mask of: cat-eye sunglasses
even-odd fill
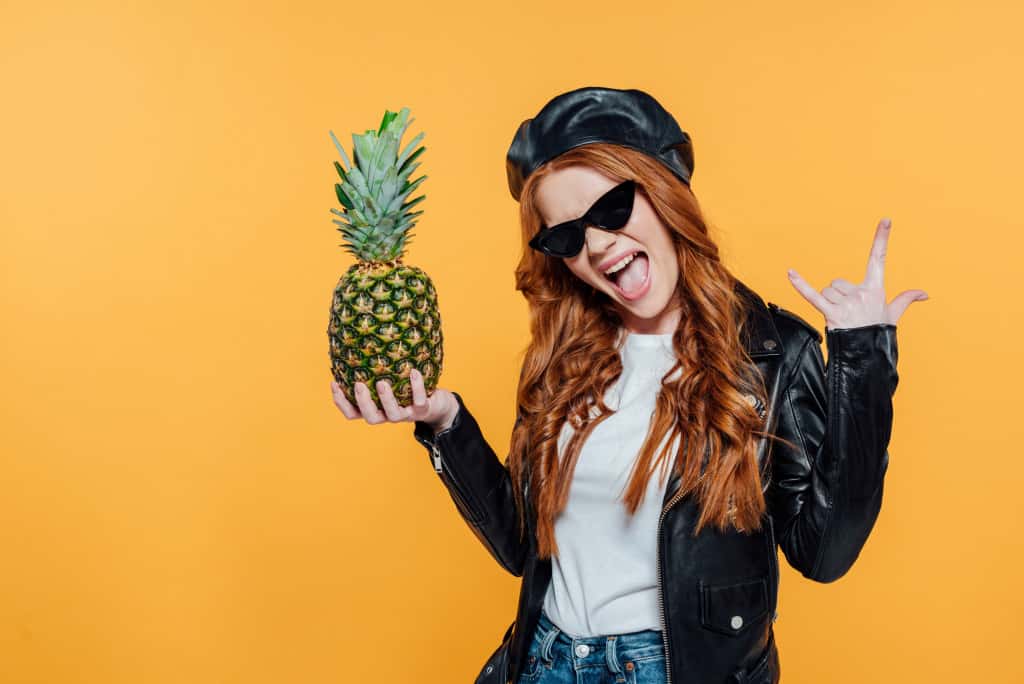
[[[585,241],[585,231],[588,224],[607,230],[619,230],[628,223],[633,208],[636,186],[635,180],[627,180],[614,187],[602,196],[579,218],[549,227],[543,227],[528,243],[530,247],[550,256],[564,258],[574,257],[581,251]]]

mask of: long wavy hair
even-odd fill
[[[520,198],[523,255],[515,271],[516,287],[528,301],[532,339],[526,350],[517,393],[519,419],[513,431],[507,465],[516,485],[513,490],[520,516],[520,533],[525,529],[524,495],[519,484],[528,475],[530,498],[537,512],[537,553],[542,559],[557,554],[553,521],[567,503],[572,475],[583,444],[595,427],[613,413],[602,398],[623,371],[619,350],[623,323],[611,297],[573,275],[562,259],[549,257],[526,246],[543,222],[534,197],[538,182],[554,170],[577,164],[591,166],[617,182],[633,178],[671,235],[680,271],[675,295],[682,314],[671,341],[677,361],[663,377],[649,429],[622,499],[632,516],[641,504],[650,478],[660,466],[662,483],[671,460],[680,474],[682,496],[696,489],[700,512],[693,535],[709,524],[723,531],[730,525],[741,531],[759,530],[766,506],[756,459],[757,437],[766,436],[762,418],[743,395],[754,394],[767,407],[765,383],[741,341],[744,301],[735,291],[735,278],[721,262],[717,245],[711,240],[699,205],[689,187],[653,158],[625,146],[596,142],[567,151],[534,171],[527,179]],[[575,431],[559,458],[558,435],[567,421]]]

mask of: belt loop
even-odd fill
[[[552,626],[542,641],[541,648],[541,656],[544,661],[548,663],[552,662],[553,656],[551,652],[553,643],[557,637],[560,631],[558,627],[552,622]]]
[[[620,664],[618,661],[616,646],[616,635],[612,635],[607,638],[606,649],[606,663],[610,671],[617,674],[621,673],[622,671]]]

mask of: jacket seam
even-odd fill
[[[471,487],[463,486],[463,480],[455,474],[458,468],[452,468],[449,460],[448,467],[444,468],[444,473],[452,483],[452,487],[463,492],[460,496],[464,499],[468,509],[468,513],[479,520],[466,520],[472,525],[483,531],[483,527],[489,522],[490,518],[484,505],[477,498]],[[434,436],[434,441],[440,450],[443,439],[447,438],[448,434],[460,426],[463,419],[463,408],[460,401],[459,406],[451,425]],[[444,467],[444,461],[442,452],[442,467]]]
[[[820,470],[820,465],[808,447],[808,443],[797,412],[794,408],[792,399],[793,381],[801,366],[800,361],[807,352],[812,341],[817,341],[812,337],[808,337],[801,346],[785,384],[786,404],[790,412],[800,440],[802,450],[807,457],[810,475],[813,479],[813,470]],[[826,520],[821,533],[821,537],[810,573],[810,577],[816,577],[823,561],[826,544],[832,521],[832,515],[834,508],[834,501],[832,497],[832,489],[829,485],[826,489],[827,505]],[[834,403],[831,396],[826,396],[826,416],[829,422],[833,420],[835,411],[830,410]],[[826,430],[826,439],[834,439],[834,430],[829,423]],[[832,384],[836,382],[834,364]],[[797,513],[797,518],[802,513],[803,507]],[[829,363],[834,363],[830,356]],[[804,504],[808,505],[806,498]],[[827,483],[828,478],[824,478]]]
[[[829,378],[826,411],[827,419],[825,441],[833,459],[844,457],[837,452],[838,431],[838,424],[840,408],[838,399],[840,395],[839,388],[842,376],[838,350],[830,350],[828,364],[831,368],[831,377]],[[818,577],[825,555],[833,525],[835,509],[834,486],[841,484],[830,482],[826,476],[828,506],[826,517],[812,573],[812,577]],[[840,467],[836,475],[837,479],[844,477]],[[829,375],[826,367],[826,378]]]
[[[813,337],[808,337],[801,345],[792,368],[790,368],[784,384],[787,390],[791,387],[793,380],[800,367],[799,361],[806,352],[806,349],[815,338]]]

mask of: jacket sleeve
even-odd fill
[[[855,562],[870,533],[880,511],[893,417],[892,398],[898,383],[896,325],[878,324],[851,328],[825,329],[829,360],[826,369],[820,346],[820,335],[805,340],[779,396],[779,415],[776,434],[798,445],[795,450],[782,443],[772,441],[772,479],[769,490],[769,504],[781,548],[790,565],[807,578],[821,582],[833,582],[843,576]]]
[[[520,541],[520,528],[507,461],[503,465],[485,439],[476,421],[464,404],[461,396],[454,392],[459,408],[452,424],[435,436],[432,427],[421,421],[415,421],[414,436],[427,450],[439,479],[447,488],[460,514],[480,541],[503,568],[514,576],[522,576],[528,547],[527,540]]]

